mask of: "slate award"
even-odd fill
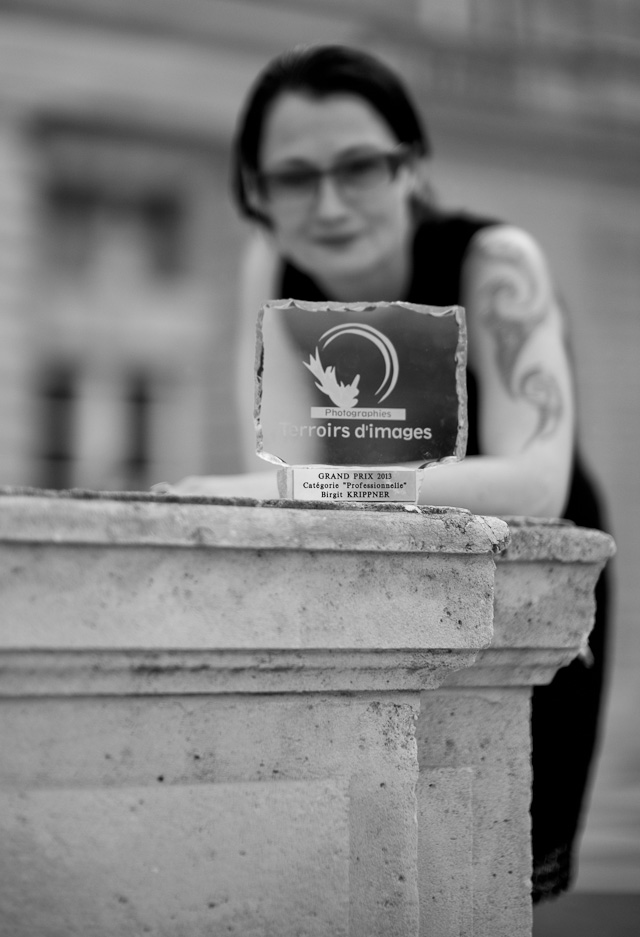
[[[257,335],[255,424],[258,456],[280,466],[279,487],[282,498],[321,501],[417,502],[423,468],[439,463],[463,459],[466,448],[466,332],[464,311],[460,306],[437,307],[398,302],[338,304],[285,300],[268,302],[259,313]]]

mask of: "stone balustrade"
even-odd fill
[[[0,931],[19,937],[238,935],[521,937],[530,933],[529,760],[528,708],[531,684],[545,681],[577,654],[591,626],[593,584],[614,547],[609,536],[564,525],[512,523],[449,509],[210,501],[150,496],[57,494],[14,490],[0,495]]]

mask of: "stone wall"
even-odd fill
[[[531,684],[547,680],[577,653],[591,625],[593,582],[614,547],[607,535],[554,525],[507,528],[505,522],[450,509],[381,509],[246,502],[217,503],[157,496],[62,496],[5,492],[0,505],[0,722],[4,755],[0,772],[0,924],[13,936],[195,934],[217,932],[451,937],[529,937],[531,928],[529,814],[529,696]]]

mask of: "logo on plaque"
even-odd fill
[[[398,356],[392,343],[382,332],[366,324],[350,322],[330,329],[319,338],[323,349],[333,340],[342,336],[352,336],[369,341],[379,349],[384,362],[384,377],[376,392],[383,394],[379,398],[380,403],[392,392],[397,382],[399,369]],[[356,374],[350,384],[346,385],[336,379],[335,366],[329,366],[325,371],[316,346],[315,354],[305,365],[317,379],[316,387],[329,397],[334,405],[341,410],[354,410],[358,405],[358,401],[360,374]]]
[[[259,315],[256,374],[256,413],[257,451],[260,456],[281,466],[292,466],[300,479],[313,466],[323,467],[315,482],[306,474],[307,491],[299,490],[293,497],[351,500],[415,500],[415,468],[400,468],[407,463],[423,466],[464,457],[466,442],[466,332],[462,307],[431,307],[405,303],[314,303],[291,300],[266,303]],[[412,473],[414,494],[410,496],[405,473]],[[330,467],[349,467],[349,471],[330,473]]]

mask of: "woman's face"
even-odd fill
[[[411,226],[409,200],[413,171],[407,161],[394,172],[387,168],[377,180],[361,187],[349,183],[370,156],[397,154],[399,143],[386,122],[365,99],[353,94],[334,94],[319,99],[299,93],[287,92],[276,99],[266,117],[259,155],[260,170],[267,183],[256,197],[260,209],[269,219],[277,246],[282,254],[333,291],[336,296],[342,283],[360,281],[365,289],[369,277],[378,282],[385,269],[395,270],[406,255]],[[314,186],[301,184],[302,192],[287,196],[293,173],[293,186],[309,172],[337,169],[338,175],[322,175]]]

